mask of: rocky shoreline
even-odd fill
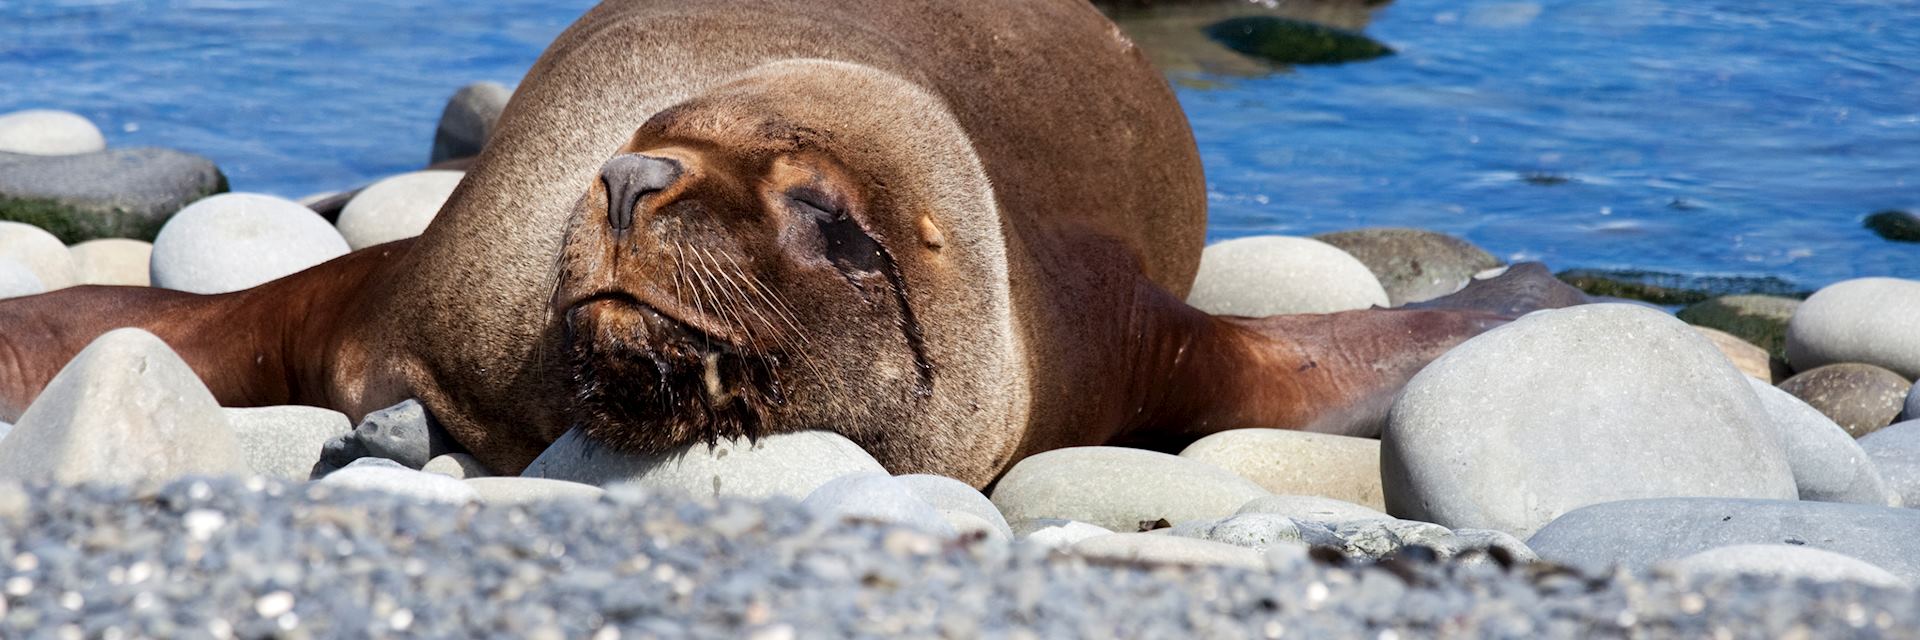
[[[518,476],[500,478],[435,434],[419,404],[409,402],[360,420],[315,407],[223,408],[166,343],[138,329],[109,332],[72,360],[0,440],[0,637],[499,635],[522,637],[724,636],[1375,636],[1902,636],[1919,626],[1920,537],[1920,441],[1920,281],[1865,277],[1797,297],[1732,291],[1646,303],[1624,299],[1533,314],[1455,347],[1412,380],[1373,439],[1247,428],[1212,435],[1175,454],[1108,446],[1061,449],[1023,459],[987,492],[941,476],[892,475],[847,439],[811,431],[649,456],[617,455],[569,433]],[[230,192],[213,163],[165,150],[109,150],[93,125],[69,113],[0,113],[0,299],[84,284],[155,286],[209,294],[248,288],[368,246],[419,234],[461,178],[458,169],[430,169],[300,201]],[[1252,316],[1397,306],[1441,296],[1507,266],[1467,241],[1415,229],[1362,229],[1307,238],[1269,236],[1223,241],[1207,248],[1190,302],[1210,312]],[[464,89],[444,114],[432,161],[453,162],[478,151],[507,93],[496,86]],[[122,164],[136,182],[96,182],[78,196],[57,189]],[[1600,295],[1646,293],[1610,285]]]

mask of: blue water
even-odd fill
[[[1920,0],[1581,0],[1493,1],[1400,0],[1375,13],[1367,32],[1400,52],[1377,61],[1179,84],[1208,168],[1214,239],[1259,233],[1301,234],[1362,226],[1416,226],[1460,234],[1506,258],[1543,260],[1553,267],[1639,268],[1692,274],[1780,276],[1807,287],[1864,275],[1920,276],[1920,245],[1889,244],[1859,226],[1875,210],[1920,204]],[[113,146],[172,146],[212,157],[226,170],[235,189],[296,196],[346,187],[424,164],[443,100],[462,84],[485,79],[513,85],[546,44],[591,3],[585,0],[419,1],[0,0],[0,111],[47,106],[80,112],[101,125]],[[1561,184],[1536,184],[1525,176],[1566,178]]]

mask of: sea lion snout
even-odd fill
[[[616,156],[603,165],[601,176],[608,193],[608,217],[613,230],[622,231],[631,228],[635,210],[641,198],[662,191],[679,180],[684,171],[678,161],[668,158],[629,153]]]

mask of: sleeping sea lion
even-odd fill
[[[612,0],[591,10],[550,45],[516,92],[488,145],[422,237],[367,249],[250,291],[214,296],[86,286],[0,304],[0,418],[15,417],[70,355],[110,326],[143,325],[171,342],[226,404],[315,403],[357,416],[417,396],[452,436],[498,472],[518,471],[573,425],[616,449],[656,450],[727,436],[826,428],[849,436],[896,473],[931,472],[983,486],[1024,455],[1059,447],[1117,442],[1167,447],[1221,429],[1261,426],[1366,434],[1400,385],[1431,358],[1533,304],[1504,294],[1541,283],[1542,271],[1522,268],[1424,308],[1261,318],[1213,317],[1184,304],[1205,236],[1205,186],[1196,146],[1174,94],[1125,36],[1084,0],[724,0],[700,3]]]

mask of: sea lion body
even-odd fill
[[[244,316],[246,335],[283,336],[282,376],[208,344],[182,353],[226,404],[312,403],[357,416],[417,396],[454,438],[497,471],[517,471],[581,419],[582,398],[610,401],[651,378],[644,365],[696,367],[701,355],[774,352],[757,365],[799,382],[755,397],[778,418],[757,431],[815,428],[845,432],[897,473],[936,472],[983,486],[1025,454],[1066,446],[1122,441],[1166,445],[1229,427],[1267,426],[1364,433],[1399,383],[1445,348],[1499,321],[1476,311],[1383,311],[1257,319],[1211,317],[1181,303],[1196,270],[1205,232],[1205,184],[1195,144],[1173,93],[1122,33],[1083,0],[838,0],[728,0],[698,3],[616,0],[595,7],[555,41],[516,91],[487,147],[422,237],[366,250],[262,287],[331,312],[261,314],[273,300],[236,294],[103,308],[99,318],[2,350],[0,409],[17,413],[97,325],[137,324],[184,336]],[[656,212],[610,205],[639,198],[615,184],[616,158],[644,152],[671,158],[698,207]],[[0,303],[0,316],[29,321],[79,301],[138,298],[114,289],[92,288]],[[811,180],[830,185],[847,209],[806,224],[779,192]],[[735,302],[766,292],[788,300],[727,313],[667,286],[732,287]],[[877,242],[880,262],[831,254],[840,233]],[[785,281],[779,290],[737,284],[728,273]],[[710,383],[704,411],[740,399]],[[719,435],[694,429],[652,447]]]

